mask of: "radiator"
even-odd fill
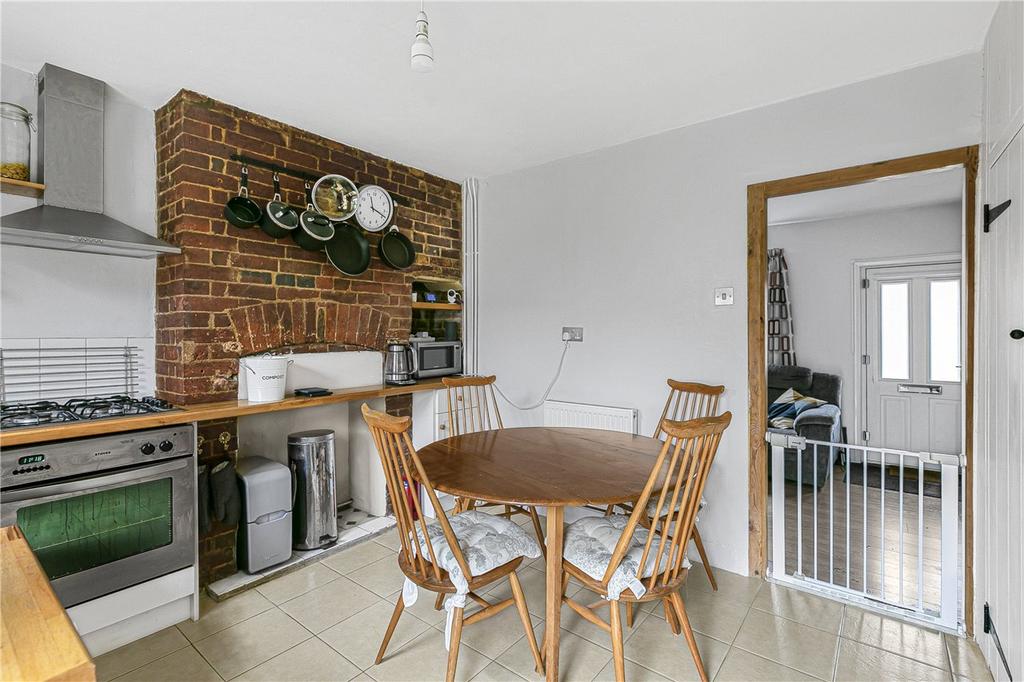
[[[612,407],[550,400],[544,402],[544,426],[590,428],[617,431],[636,434],[638,425],[638,414],[637,409],[617,407]]]

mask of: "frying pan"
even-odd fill
[[[398,230],[397,225],[392,225],[388,232],[383,235],[378,245],[380,258],[393,269],[405,270],[415,262],[415,248],[412,242]]]
[[[242,165],[239,192],[237,196],[233,197],[226,202],[223,213],[225,218],[233,225],[240,228],[247,229],[260,223],[262,215],[262,210],[248,195],[248,168]]]
[[[273,199],[267,203],[260,222],[261,229],[267,234],[275,238],[285,237],[299,226],[299,217],[295,210],[281,200],[279,175],[275,171],[273,175],[274,191]]]
[[[325,246],[327,258],[334,267],[344,274],[351,276],[359,275],[366,271],[369,266],[371,257],[369,242],[357,227],[345,222],[335,224],[335,235]]]

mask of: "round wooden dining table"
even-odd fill
[[[558,680],[564,512],[567,506],[593,505],[602,508],[609,504],[633,501],[642,493],[663,443],[653,438],[612,431],[574,428],[529,427],[483,431],[455,436],[431,444],[418,451],[425,472],[435,490],[458,496],[491,502],[546,507],[546,623],[543,647],[547,681]]]

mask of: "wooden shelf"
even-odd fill
[[[36,198],[41,197],[45,189],[45,184],[6,178],[0,178],[0,192]]]
[[[461,311],[463,305],[459,304],[424,302],[414,302],[411,304],[412,309],[427,310]]]

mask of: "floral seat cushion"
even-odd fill
[[[569,525],[564,536],[564,558],[596,581],[603,579],[615,548],[630,518],[624,515],[612,515],[596,517],[585,517]],[[654,574],[657,545],[652,545],[643,571],[638,570],[649,530],[638,526],[634,531],[631,545],[608,584],[607,599],[616,600],[624,590],[631,589],[635,597],[640,597],[647,591],[640,579]],[[660,569],[664,569],[668,562],[668,552],[664,551]],[[683,567],[689,568],[689,561],[683,558]]]
[[[646,510],[648,517],[653,517],[657,511],[657,496],[652,495],[652,498],[649,502]],[[670,497],[668,497],[662,507],[662,517],[666,516],[669,512],[668,509],[670,501]],[[698,512],[703,510],[706,505],[706,500],[702,495],[699,506]],[[679,500],[672,511],[678,511],[681,501]],[[680,493],[680,497],[682,497],[682,493]]]
[[[448,519],[472,576],[478,576],[520,557],[531,559],[541,556],[541,551],[535,539],[529,535],[519,526],[508,519],[478,511],[466,511],[452,516]],[[449,546],[440,524],[435,521],[427,526],[427,532],[440,568],[446,570],[459,595],[468,594],[468,581]],[[422,536],[422,530],[417,530],[418,539],[425,557],[431,556]]]

